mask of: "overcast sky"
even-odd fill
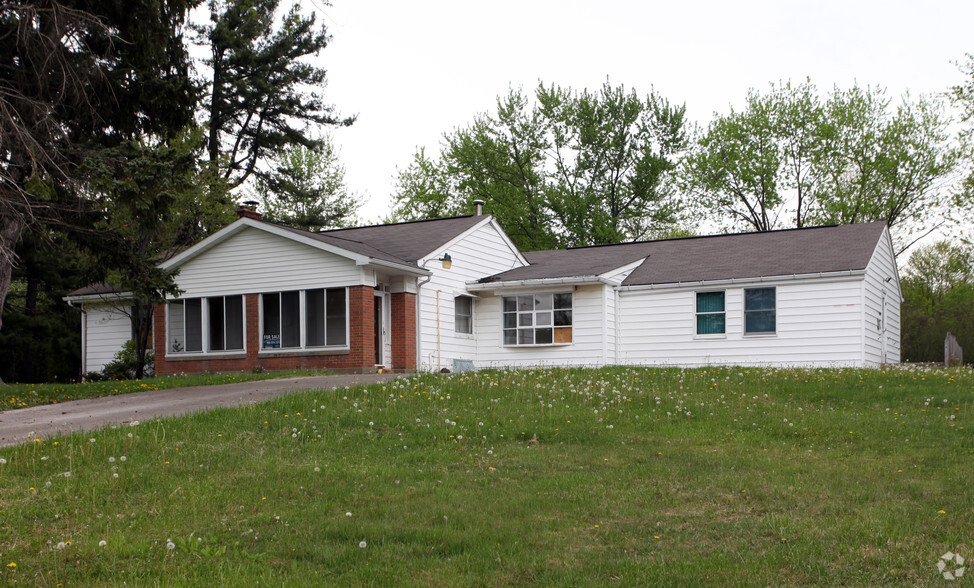
[[[334,39],[320,57],[329,74],[325,98],[343,114],[358,114],[355,125],[334,131],[351,189],[369,197],[360,216],[374,222],[389,211],[396,168],[405,168],[419,145],[436,152],[443,134],[470,122],[478,112],[493,111],[497,96],[516,86],[530,91],[541,81],[578,89],[598,89],[606,80],[646,94],[653,88],[673,103],[686,103],[688,118],[704,126],[715,113],[741,107],[750,88],[765,90],[771,81],[811,79],[822,90],[854,84],[884,86],[895,101],[907,90],[913,95],[939,93],[963,80],[954,63],[973,50],[974,1],[883,1],[682,1],[666,2],[607,0],[596,2],[534,0],[478,2],[459,0],[336,0],[328,7],[320,0],[308,0]]]

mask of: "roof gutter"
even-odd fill
[[[802,274],[796,274],[776,276],[763,276],[747,278],[733,278],[721,280],[704,280],[688,282],[676,282],[670,283],[620,286],[616,289],[622,292],[627,292],[685,288],[755,283],[779,282],[812,279],[830,279],[835,280],[859,278],[866,275],[866,269],[860,270],[848,270],[836,272],[825,272]]]
[[[505,281],[491,282],[467,282],[466,287],[469,292],[513,289],[521,289],[537,287],[568,285],[578,286],[583,285],[608,284],[612,285],[612,282],[603,277],[591,275],[592,276],[583,276],[552,278],[543,278]]]
[[[85,295],[73,296],[68,295],[61,298],[70,306],[74,306],[76,303],[95,302],[106,302],[114,300],[122,300],[135,298],[133,292],[121,292],[119,293],[106,293]]]
[[[414,266],[387,261],[374,258],[369,258],[368,263],[359,265],[372,265],[391,268],[395,269],[416,275],[425,276],[432,276],[433,274],[430,270],[416,266]]]

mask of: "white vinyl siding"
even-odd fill
[[[885,356],[885,363],[898,363],[900,359],[900,293],[898,276],[891,244],[888,237],[888,232],[884,232],[877,245],[867,270],[862,290],[863,304],[864,362],[867,367],[877,367],[883,363],[883,339],[886,343]]]
[[[493,220],[472,229],[454,242],[431,253],[427,258],[431,260],[423,266],[433,272],[431,279],[418,290],[419,369],[438,371],[442,368],[454,369],[453,360],[472,360],[479,369],[481,363],[478,348],[484,341],[499,342],[500,331],[481,331],[481,316],[492,311],[484,308],[485,298],[474,298],[472,306],[474,337],[456,332],[454,298],[459,295],[467,295],[466,283],[522,265],[509,243],[498,231]],[[444,252],[449,253],[452,259],[452,268],[445,271],[437,260]],[[499,324],[499,311],[494,324]]]
[[[502,322],[503,296],[512,294],[484,295],[479,301],[475,327],[478,333],[479,349],[477,367],[508,366],[515,367],[538,366],[596,366],[605,364],[604,356],[607,352],[606,341],[603,335],[609,324],[604,319],[606,285],[577,286],[573,291],[572,334],[572,343],[568,345],[542,346],[504,346]],[[564,288],[553,290],[563,292]]]
[[[85,356],[84,372],[99,372],[114,359],[115,354],[119,352],[125,343],[132,338],[132,325],[130,317],[109,304],[91,305],[85,304],[85,323],[83,327],[87,332],[82,333]]]
[[[177,280],[183,298],[205,297],[225,294],[275,292],[316,288],[365,284],[363,269],[352,260],[253,228],[247,228],[180,266]]]
[[[853,366],[861,364],[861,276],[847,278],[783,281],[776,284],[749,284],[725,288],[726,333],[724,338],[699,338],[696,334],[695,290],[688,288],[631,291],[620,293],[621,339],[620,362],[628,364],[697,366],[716,364],[747,365]],[[776,333],[772,336],[744,336],[744,288],[776,287]]]

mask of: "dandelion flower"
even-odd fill
[[[66,547],[66,543],[64,542],[58,542],[56,546],[55,547],[56,549],[61,550],[65,548]]]
[[[7,460],[4,458],[0,458],[0,465],[3,465],[7,463]]]
[[[99,547],[103,547],[107,546],[107,541],[103,540],[100,540],[98,544]]]
[[[114,463],[116,461],[115,457],[112,456],[108,458],[108,462],[110,463]]]
[[[365,542],[364,540],[359,543],[359,547],[362,548],[366,548],[367,546],[366,540]]]
[[[118,459],[122,462],[125,462],[127,459],[127,457],[123,455]]]
[[[350,512],[346,512],[345,515],[347,517],[351,517],[352,515],[352,513]]]
[[[167,550],[174,550],[176,546],[170,539],[167,539],[167,543],[166,546]]]

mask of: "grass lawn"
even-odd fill
[[[114,380],[69,384],[11,384],[0,386],[0,411],[89,398],[102,397],[128,393],[188,386],[199,386],[290,377],[321,375],[329,372],[307,370],[277,372],[179,375],[153,377],[140,380]]]
[[[943,585],[936,561],[947,551],[974,556],[974,373],[970,369],[816,370],[610,368],[599,370],[536,370],[417,376],[370,387],[299,393],[261,404],[53,439],[0,450],[0,579],[10,585],[252,585],[259,584],[488,585]],[[955,584],[970,584],[970,573]]]

